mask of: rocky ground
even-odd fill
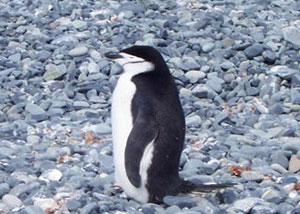
[[[258,214],[300,214],[300,124],[300,4],[298,0],[251,0],[247,1],[241,0],[175,0],[100,1],[84,0],[0,0],[0,213],[42,214],[77,213],[84,214],[111,213],[150,214],[154,213],[215,214],[237,214],[241,213]],[[104,59],[104,53],[128,47],[134,44],[146,44],[158,48],[167,62],[177,82],[187,122],[186,146],[180,164],[182,176],[195,182],[238,182],[236,186],[217,193],[166,197],[164,205],[140,204],[125,197],[121,190],[114,188],[112,154],[110,114],[111,95],[121,70],[119,66]]]

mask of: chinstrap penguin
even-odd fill
[[[197,185],[189,181],[182,180],[179,175],[179,166],[180,156],[183,148],[185,132],[185,120],[183,111],[180,102],[177,88],[170,72],[161,54],[154,48],[147,46],[134,46],[116,53],[108,52],[105,56],[120,64],[123,68],[124,72],[120,77],[114,90],[112,100],[112,124],[113,146],[115,173],[115,179],[117,183],[121,185],[126,195],[142,203],[151,202],[157,203],[162,202],[164,196],[169,195],[175,195],[181,193],[188,193],[192,191],[208,191],[233,185],[231,184],[225,184]]]

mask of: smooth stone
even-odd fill
[[[221,203],[230,204],[231,204],[235,201],[237,197],[235,192],[230,189],[225,189],[224,191],[220,192],[219,191],[216,195],[221,201]]]
[[[296,45],[300,46],[300,30],[298,28],[291,26],[289,27],[287,27],[282,29],[283,33],[284,39]]]
[[[85,46],[80,46],[76,47],[70,50],[68,54],[73,57],[83,56],[84,55],[88,53],[88,48]]]
[[[0,186],[0,198],[1,198],[6,194],[9,192],[10,188],[8,184],[6,183],[1,183]]]
[[[259,94],[259,89],[254,87],[246,87],[246,92],[248,96],[255,96]]]
[[[205,53],[207,53],[213,50],[215,46],[215,44],[211,42],[209,42],[202,45],[202,51]]]
[[[268,188],[263,194],[263,195],[260,197],[266,201],[273,203],[277,203],[276,204],[283,202],[283,201],[285,197],[283,194],[276,190],[272,188]]]
[[[98,208],[98,206],[96,202],[91,202],[89,203],[82,208],[80,210],[80,214],[90,214],[94,212],[98,212],[96,211]]]
[[[15,53],[17,54],[14,54],[10,56],[9,55],[9,59],[15,63],[19,63],[21,60],[21,54],[19,53]]]
[[[39,106],[35,104],[31,103],[27,103],[27,105],[25,107],[25,111],[29,113],[32,119],[39,121],[41,121],[47,119],[48,117],[47,113]]]
[[[48,170],[47,170],[40,175],[39,179],[43,180],[47,182],[52,181],[58,181],[62,178],[62,174],[63,175],[61,171],[57,169],[50,169]]]
[[[291,91],[291,100],[293,104],[300,104],[300,88],[292,88]]]
[[[63,110],[60,108],[51,108],[48,110],[48,114],[52,117],[58,116],[62,116],[64,114],[64,110]]]
[[[290,211],[289,214],[299,214],[300,212],[300,207],[296,208],[295,208]]]
[[[226,71],[230,69],[233,69],[235,66],[232,62],[228,61],[224,61],[226,62],[221,63],[220,67],[224,70],[226,70]]]
[[[194,207],[196,204],[193,198],[185,196],[181,197],[182,196],[167,196],[163,198],[163,201],[166,205],[171,206],[175,205],[181,208],[187,207],[188,208]]]
[[[261,205],[258,205],[254,206],[251,210],[251,214],[277,214],[277,210],[274,208],[267,206]]]
[[[19,197],[23,194],[27,192],[29,188],[30,187],[26,184],[22,183],[20,184],[19,184],[11,189],[9,193],[9,194]]]
[[[292,76],[296,73],[297,73],[297,70],[290,68],[284,65],[275,65],[277,66],[273,66],[269,71],[268,69],[266,73],[270,75],[276,75],[280,77],[285,79],[290,80]]]
[[[299,141],[300,143],[300,138],[298,137],[294,137],[296,138],[288,139],[290,140],[286,142],[283,146],[283,148],[284,150],[294,152],[292,153],[297,154],[298,151],[300,151],[300,146]]]
[[[76,109],[88,108],[90,106],[88,102],[84,101],[74,101],[73,103],[73,107]]]
[[[34,206],[38,207],[45,211],[45,210],[50,209],[54,207],[57,207],[57,203],[54,199],[50,198],[36,198],[34,201]]]
[[[262,181],[264,177],[263,176],[263,175],[256,173],[258,172],[252,171],[243,171],[241,175],[242,178],[248,181]]]
[[[215,119],[215,123],[220,124],[225,121],[225,120],[229,118],[229,114],[228,111],[224,111],[220,112],[220,113],[216,115]]]
[[[51,44],[54,45],[60,45],[68,43],[75,44],[77,44],[79,42],[77,38],[76,38],[74,34],[65,34],[67,35],[63,35],[59,36],[52,41]]]
[[[274,64],[277,58],[276,54],[272,51],[270,50],[266,50],[262,53],[263,59],[264,57],[264,62],[268,64]]]
[[[67,69],[65,65],[63,64],[62,64],[58,66],[54,64],[47,64],[45,70],[46,68],[46,71],[43,76],[43,77],[45,81],[55,80],[61,78],[67,73]]]
[[[247,47],[244,51],[244,52],[248,59],[253,59],[253,58],[258,56],[262,54],[264,50],[264,49],[263,45],[259,44],[254,44],[251,46]]]
[[[296,155],[292,155],[290,161],[289,160],[289,165],[288,169],[289,171],[294,173],[300,170],[300,159],[298,159]]]
[[[215,79],[209,79],[208,81],[207,79],[206,85],[210,88],[214,90],[215,92],[220,93],[222,90],[222,86],[219,82],[214,80]]]
[[[287,157],[279,153],[276,153],[271,155],[272,163],[274,164],[278,164],[282,166],[283,168],[287,169],[289,165],[289,161]]]
[[[41,50],[38,54],[37,59],[40,61],[44,62],[45,61],[50,57],[52,53],[48,51],[44,50]]]
[[[247,197],[249,198],[240,199],[235,201],[233,205],[233,207],[239,211],[242,211],[244,213],[249,213],[250,210],[256,205],[262,202],[263,202],[263,200],[259,198],[253,197]]]
[[[296,74],[292,76],[292,87],[295,88],[300,88],[300,73],[296,73]]]
[[[91,57],[92,58],[97,62],[101,59],[101,55],[100,54],[97,50],[91,49],[89,52],[89,54]]]
[[[22,206],[23,202],[17,197],[13,195],[9,194],[7,194],[2,197],[2,201],[10,207],[14,208]]]
[[[39,136],[35,135],[28,135],[26,138],[27,143],[32,144],[38,144],[40,142],[41,138]]]
[[[188,126],[192,126],[197,127],[201,126],[202,121],[200,116],[198,115],[190,115],[192,116],[187,116],[186,121],[186,125]]]
[[[89,74],[98,73],[99,72],[99,68],[98,64],[91,60],[88,65],[88,70]]]
[[[196,70],[190,70],[192,71],[188,71],[185,75],[189,80],[191,83],[195,83],[202,79],[206,77],[206,74],[204,72]]]
[[[44,214],[43,210],[39,207],[35,206],[28,206],[23,209],[21,214]]]
[[[166,208],[165,213],[168,214],[172,214],[181,212],[181,210],[178,206],[174,205],[172,206],[170,206]]]
[[[112,64],[110,71],[110,75],[116,75],[121,74],[123,70],[122,67],[117,64]]]
[[[279,115],[283,113],[284,111],[283,107],[281,103],[277,103],[273,104],[273,105],[269,107],[269,111],[271,114],[275,114]]]
[[[1,146],[0,149],[0,155],[3,155],[4,157],[8,157],[12,156],[15,152],[14,150],[10,148],[4,147]]]
[[[85,21],[79,20],[75,20],[72,22],[72,26],[77,29],[83,29],[87,28],[87,23]]]
[[[111,134],[112,132],[111,128],[108,124],[104,123],[100,123],[102,124],[97,124],[95,128],[94,129],[95,133],[99,135],[107,134]]]
[[[68,210],[71,211],[75,211],[82,207],[82,203],[79,201],[74,199],[70,199],[72,200],[69,200],[66,204]]]
[[[197,84],[195,88],[193,89],[192,90],[192,94],[199,98],[208,98],[210,94],[212,89],[211,90],[208,86],[200,84]]]

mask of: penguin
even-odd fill
[[[115,171],[115,180],[122,188],[127,196],[143,203],[151,202],[156,203],[161,203],[166,195],[176,195],[180,193],[188,193],[194,191],[208,191],[231,186],[231,184],[225,184],[197,185],[189,181],[185,180],[179,176],[179,163],[184,144],[185,132],[185,119],[175,82],[161,54],[155,48],[148,46],[133,46],[117,52],[110,52],[105,54],[106,57],[114,61],[123,67],[123,72],[120,76],[112,95],[112,107],[111,107],[113,152]]]

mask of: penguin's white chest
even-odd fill
[[[141,163],[140,168],[140,174],[142,179],[142,183],[141,187],[137,188],[132,185],[128,178],[125,167],[125,151],[127,140],[132,129],[133,125],[133,119],[131,110],[131,106],[132,100],[135,94],[136,90],[135,84],[131,80],[133,75],[125,72],[120,78],[113,93],[112,106],[112,124],[113,146],[114,157],[115,173],[115,179],[117,183],[121,185],[127,195],[139,201],[144,203],[148,201],[149,195],[147,190],[145,186],[147,181],[147,170],[150,164],[152,158],[153,150],[153,143],[150,143],[145,150]]]

